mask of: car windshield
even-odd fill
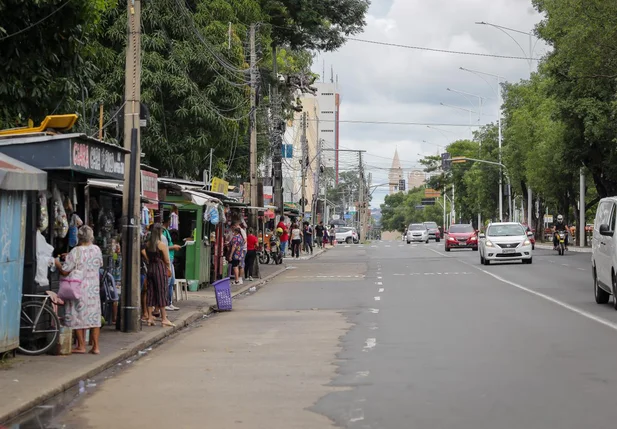
[[[449,230],[449,233],[474,233],[475,231],[471,225],[452,225]]]
[[[434,222],[425,222],[424,224],[427,228],[431,229],[436,228],[438,228],[438,225]]]
[[[409,230],[414,231],[421,231],[426,230],[426,227],[422,224],[417,224],[413,225],[410,225]]]
[[[492,237],[509,236],[520,236],[525,235],[523,228],[519,225],[493,225],[488,228],[487,235]]]
[[[342,233],[351,231],[352,229],[348,227],[341,227],[337,229],[337,232],[341,232]]]

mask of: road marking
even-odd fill
[[[390,248],[392,246],[389,245],[385,245],[386,248]]]
[[[576,270],[585,271],[587,270],[583,268],[578,267],[580,268],[576,268],[578,269]]]
[[[446,256],[449,256],[445,254],[431,248],[429,248],[429,250],[442,256],[448,257]]]
[[[380,276],[378,276],[377,279],[382,279],[382,277]]]
[[[356,373],[356,377],[368,377],[370,373],[370,371],[357,371]]]
[[[381,285],[384,283],[382,282],[376,282],[377,285]]]
[[[376,345],[376,338],[367,338],[365,342],[364,351],[367,351],[374,348]]]
[[[350,423],[354,423],[359,421],[363,421],[364,419],[364,414],[362,409],[359,408],[354,410],[350,413]]]
[[[617,331],[617,324],[588,312],[580,309],[564,302],[542,293],[505,279],[495,274],[461,260],[459,261],[470,266],[506,284],[510,285],[528,293],[544,299],[581,316],[589,319],[616,331]]]
[[[381,293],[382,293],[386,290],[383,288],[379,288],[378,292]]]
[[[379,296],[375,296],[374,299],[376,301],[380,301],[381,299],[381,297]]]
[[[380,310],[378,309],[372,308],[368,310],[373,314],[378,314]]]

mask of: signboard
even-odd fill
[[[441,167],[443,171],[447,171],[450,170],[451,166],[451,156],[450,154],[446,152],[441,154]]]
[[[332,215],[332,220],[338,220],[340,219],[340,215]]]
[[[554,222],[553,215],[544,214],[544,222],[547,223],[552,223]]]
[[[352,218],[352,215],[350,214],[345,214],[344,217],[345,220],[348,220]]]
[[[273,198],[273,187],[271,186],[264,186],[263,188],[264,200],[272,200]]]
[[[123,178],[124,174],[124,161],[125,157],[122,152],[114,150],[107,145],[99,145],[95,143],[80,141],[73,141],[71,149],[71,166],[73,169],[93,174],[112,177]]]
[[[427,188],[426,190],[425,188],[425,198],[440,198],[441,196],[441,192],[434,189]]]
[[[352,214],[356,213],[356,207],[352,206],[349,206],[347,211]]]
[[[293,144],[283,144],[282,147],[282,157],[285,158],[293,158]]]
[[[152,200],[157,201],[159,196],[158,189],[158,174],[145,170],[141,170],[141,195],[147,198]],[[158,209],[158,203],[154,203],[152,204],[147,204],[146,207],[154,210]]]
[[[229,183],[226,181],[222,179],[215,177],[212,178],[211,187],[211,191],[221,193],[225,195],[228,195],[228,191]]]

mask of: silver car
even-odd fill
[[[417,224],[410,224],[408,228],[406,239],[408,245],[412,242],[422,242],[429,243],[429,231],[426,226],[422,222]]]
[[[491,223],[487,229],[485,234],[479,234],[479,247],[481,264],[488,265],[493,261],[503,261],[520,260],[525,264],[532,264],[532,244],[527,233],[520,223],[507,222]]]

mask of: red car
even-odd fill
[[[532,245],[532,250],[536,249],[535,248],[535,231],[531,229],[528,225],[524,224],[521,224],[527,233],[532,232],[533,236],[532,234],[530,237],[528,233],[528,237]]]
[[[477,231],[469,224],[455,224],[450,226],[449,230],[446,232],[445,251],[448,252],[452,249],[466,248],[470,248],[477,252],[478,248],[478,238]]]

